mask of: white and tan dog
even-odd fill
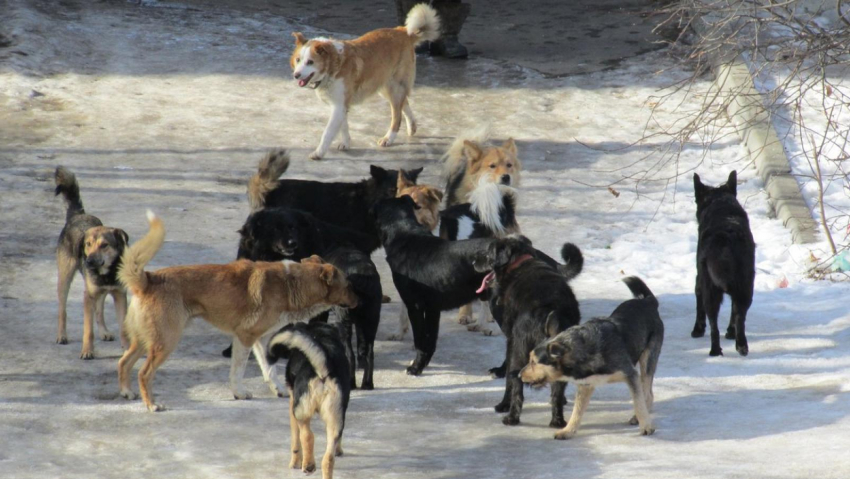
[[[419,4],[409,11],[404,27],[380,29],[372,31],[356,39],[347,41],[324,38],[315,38],[308,41],[300,32],[293,33],[296,43],[290,61],[294,76],[299,87],[308,86],[315,90],[320,99],[332,106],[332,114],[322,136],[321,143],[309,157],[314,160],[321,159],[327,152],[334,138],[341,132],[342,138],[338,146],[341,151],[350,148],[350,137],[347,116],[350,107],[363,101],[377,92],[390,101],[392,116],[390,128],[386,135],[378,141],[378,146],[388,146],[393,143],[400,127],[402,115],[405,117],[408,135],[413,135],[416,130],[416,122],[408,101],[415,80],[416,68],[414,48],[423,41],[435,41],[439,36],[440,22],[434,9],[426,4]]]

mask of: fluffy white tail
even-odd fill
[[[458,135],[441,159],[444,163],[443,172],[446,179],[450,178],[460,170],[464,165],[464,142],[469,141],[478,145],[482,145],[491,137],[491,130],[489,122]]]
[[[503,236],[506,232],[506,228],[501,219],[500,213],[503,207],[503,195],[514,195],[516,190],[508,186],[500,185],[487,181],[487,178],[481,178],[477,186],[470,194],[471,209],[477,214],[482,224],[495,233],[498,237]]]
[[[296,349],[302,352],[306,357],[320,378],[328,377],[327,358],[322,348],[315,342],[311,336],[300,330],[295,328],[286,328],[282,331],[274,335],[269,342],[268,349],[272,350],[275,345],[281,345],[289,349]]]
[[[118,273],[118,279],[123,284],[135,295],[139,295],[144,292],[148,283],[147,275],[144,270],[145,265],[154,257],[163,244],[165,236],[165,230],[161,219],[148,209],[147,215],[149,226],[149,230],[147,234],[124,251]]]
[[[436,11],[430,5],[423,3],[416,5],[409,11],[405,21],[405,25],[408,35],[415,38],[417,44],[426,41],[434,41],[438,39],[440,35],[440,21]]]

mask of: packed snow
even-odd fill
[[[505,338],[470,333],[444,312],[436,356],[421,378],[407,376],[403,369],[414,354],[409,334],[402,342],[386,340],[396,327],[399,303],[380,249],[374,256],[392,303],[384,306],[376,351],[375,391],[354,391],[335,473],[338,478],[559,478],[566,477],[653,478],[847,478],[850,474],[850,317],[845,306],[848,284],[807,280],[810,248],[791,245],[789,233],[771,216],[762,187],[741,146],[728,134],[705,158],[697,145],[686,146],[674,181],[645,182],[636,190],[620,178],[649,167],[639,160],[661,146],[661,140],[636,141],[678,119],[676,110],[657,109],[658,124],[647,125],[650,96],[690,74],[661,51],[637,57],[608,72],[556,79],[483,58],[451,63],[420,56],[413,105],[420,133],[386,150],[373,146],[389,119],[389,107],[378,97],[351,112],[352,152],[332,152],[319,163],[305,159],[318,142],[329,111],[314,96],[291,82],[287,64],[291,31],[327,34],[273,15],[222,9],[139,8],[116,1],[55,10],[49,1],[8,1],[1,15],[14,32],[16,53],[0,59],[0,309],[0,438],[0,477],[19,478],[206,478],[301,477],[301,471],[289,469],[288,399],[274,398],[252,362],[245,378],[254,400],[233,401],[227,382],[229,361],[219,355],[229,339],[199,319],[188,328],[178,348],[156,375],[155,392],[168,411],[155,414],[118,396],[116,366],[122,350],[117,342],[96,342],[96,360],[79,360],[82,331],[82,281],[76,278],[69,302],[68,345],[55,345],[56,309],[54,245],[64,222],[64,205],[52,193],[52,170],[61,163],[77,174],[86,210],[137,239],[146,231],[145,210],[149,207],[165,220],[168,241],[149,267],[230,261],[235,255],[238,230],[248,211],[244,187],[262,154],[271,146],[291,148],[294,159],[288,177],[351,181],[366,177],[369,163],[390,167],[426,167],[420,183],[440,183],[439,157],[456,133],[489,120],[498,138],[516,137],[524,168],[518,217],[522,230],[541,249],[554,255],[565,240],[579,245],[585,256],[585,269],[572,283],[585,319],[610,313],[629,293],[619,279],[638,274],[658,296],[667,332],[655,384],[655,435],[641,438],[628,422],[633,410],[624,384],[596,390],[576,438],[556,442],[548,425],[548,391],[527,390],[521,425],[506,428],[492,408],[502,397],[504,382],[486,374],[504,358]],[[750,356],[738,357],[732,342],[723,340],[725,357],[709,358],[709,338],[692,339],[696,236],[691,169],[709,184],[721,183],[733,168],[739,171],[738,197],[750,216],[757,247],[756,296],[747,321]],[[317,452],[324,449],[324,429],[316,419]],[[728,300],[720,316],[724,328],[729,315]],[[115,325],[111,306],[107,304],[107,324]],[[675,175],[672,163],[658,177]],[[570,409],[575,388],[567,388]]]

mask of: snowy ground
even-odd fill
[[[255,400],[234,402],[226,385],[229,362],[218,354],[229,339],[198,320],[156,377],[155,391],[170,411],[155,415],[118,397],[116,367],[120,345],[97,342],[97,360],[78,360],[82,330],[80,281],[71,290],[68,346],[56,345],[54,244],[65,218],[61,201],[52,195],[51,172],[59,163],[77,172],[87,210],[138,239],[145,231],[144,210],[150,207],[165,219],[169,239],[151,266],[230,261],[235,253],[238,228],[246,216],[245,182],[267,146],[293,148],[292,177],[349,180],[364,177],[370,163],[392,167],[425,166],[422,182],[438,182],[437,159],[455,133],[487,119],[501,137],[515,136],[525,164],[520,213],[521,228],[544,250],[554,254],[562,242],[571,241],[583,248],[587,267],[573,283],[585,318],[609,313],[628,293],[618,279],[631,273],[643,277],[659,298],[667,334],[656,383],[656,435],[642,438],[626,422],[631,415],[627,389],[619,384],[598,389],[576,439],[554,442],[548,422],[547,392],[528,391],[521,426],[506,428],[491,408],[502,396],[503,383],[485,374],[503,358],[504,339],[468,333],[445,314],[437,354],[422,378],[405,376],[403,367],[413,354],[409,336],[403,343],[384,340],[396,328],[397,299],[384,310],[376,351],[376,391],[353,394],[344,439],[346,455],[336,463],[340,478],[693,477],[847,478],[850,473],[850,316],[844,306],[847,284],[803,280],[808,250],[790,245],[789,234],[768,213],[762,188],[736,142],[719,143],[704,164],[698,151],[686,149],[681,169],[695,168],[709,184],[723,181],[731,168],[739,168],[739,197],[750,215],[758,248],[756,297],[747,322],[751,356],[742,359],[724,339],[726,357],[708,358],[709,339],[691,340],[696,229],[690,175],[680,178],[656,214],[664,185],[647,184],[640,200],[625,186],[617,198],[603,187],[623,175],[618,169],[637,161],[655,145],[623,149],[641,137],[649,110],[645,102],[661,86],[688,75],[659,53],[639,57],[610,72],[553,80],[501,63],[480,59],[457,63],[421,58],[413,107],[420,121],[420,135],[384,151],[373,146],[388,122],[388,107],[378,99],[352,111],[353,151],[312,163],[305,159],[318,140],[328,114],[311,92],[298,90],[288,78],[289,33],[299,27],[273,15],[219,9],[140,8],[121,2],[26,2],[0,1],[3,32],[14,44],[0,49],[0,343],[0,476],[13,478],[152,477],[174,478],[299,477],[301,472],[287,470],[289,437],[287,401],[272,397],[255,366],[249,367],[247,382]],[[380,250],[375,256],[391,296],[395,296]],[[317,447],[322,450],[325,436],[317,426]],[[661,113],[661,119],[675,121],[675,112]]]

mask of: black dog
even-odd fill
[[[755,245],[746,212],[736,199],[736,171],[732,170],[725,185],[717,187],[703,185],[698,175],[694,174],[695,199],[697,208],[698,231],[696,293],[696,321],[691,335],[696,338],[704,336],[707,314],[711,328],[711,356],[722,355],[717,320],[724,292],[732,298],[732,311],[725,338],[736,340],[736,349],[742,357],[748,355],[748,345],[745,333],[745,324],[747,312],[752,303],[755,272]]]
[[[300,468],[306,473],[312,473],[316,468],[314,453],[313,434],[310,427],[311,420],[315,414],[319,414],[327,427],[327,445],[322,464],[323,477],[331,477],[336,456],[343,455],[341,442],[350,395],[349,363],[336,326],[319,323],[297,323],[285,326],[271,338],[269,345],[269,362],[273,363],[279,358],[288,358],[286,381],[290,396],[291,453],[290,468]]]
[[[251,214],[240,231],[241,235],[237,259],[249,259],[255,261],[278,261],[285,260],[298,261],[316,254],[345,273],[359,301],[358,307],[348,310],[339,307],[336,311],[345,326],[345,342],[351,352],[351,325],[355,326],[357,336],[358,362],[365,368],[361,388],[369,390],[373,389],[374,345],[380,318],[382,292],[380,280],[377,270],[369,255],[369,237],[363,234],[323,222],[304,212],[287,208],[266,208]],[[354,375],[355,361],[351,353],[351,388],[356,388]],[[327,322],[327,312],[310,321]],[[226,356],[230,352],[226,350],[222,353]]]
[[[563,244],[561,253],[566,265],[559,270],[536,258],[537,251],[526,237],[510,237],[496,240],[490,244],[486,253],[475,262],[476,270],[490,272],[484,282],[489,283],[494,276],[498,287],[498,298],[492,298],[491,303],[496,301],[500,308],[495,315],[507,339],[506,363],[507,373],[505,393],[501,402],[495,406],[495,412],[509,412],[502,421],[506,426],[519,424],[523,401],[522,384],[518,376],[520,370],[528,364],[529,354],[538,344],[572,326],[579,324],[580,314],[578,303],[567,281],[579,274],[583,265],[583,258],[579,249],[570,243]],[[564,394],[566,383],[560,382],[551,385],[551,398],[552,416],[550,427],[562,427],[566,425],[563,414],[563,408],[566,401]]]
[[[429,363],[436,348],[441,312],[457,308],[479,297],[476,292],[485,274],[474,271],[473,262],[476,255],[487,247],[492,239],[476,239],[460,241],[449,241],[432,235],[428,229],[417,222],[414,211],[415,203],[408,195],[379,202],[374,209],[374,213],[395,285],[408,311],[413,330],[414,342],[417,353],[416,358],[406,370],[409,375],[419,375]]]
[[[370,166],[370,178],[356,183],[333,182],[329,183],[314,181],[287,179],[278,179],[289,167],[290,158],[285,150],[272,150],[260,162],[257,173],[250,179],[248,187],[248,197],[252,212],[265,207],[290,207],[311,213],[318,219],[368,235],[372,240],[371,252],[382,246],[373,220],[369,214],[370,209],[380,200],[395,197],[397,190],[398,171],[385,169],[375,166]],[[423,168],[401,172],[414,184]]]
[[[577,432],[585,409],[595,388],[606,383],[625,381],[630,390],[634,405],[635,416],[628,422],[633,425],[639,425],[641,435],[651,435],[654,431],[650,414],[653,403],[652,387],[664,336],[664,325],[658,313],[658,301],[646,285],[637,276],[623,279],[635,298],[621,303],[608,318],[595,318],[583,324],[571,327],[538,345],[530,354],[528,364],[520,371],[520,379],[534,387],[568,381],[572,381],[579,386],[572,415],[566,427],[554,435],[556,439],[568,439]]]

